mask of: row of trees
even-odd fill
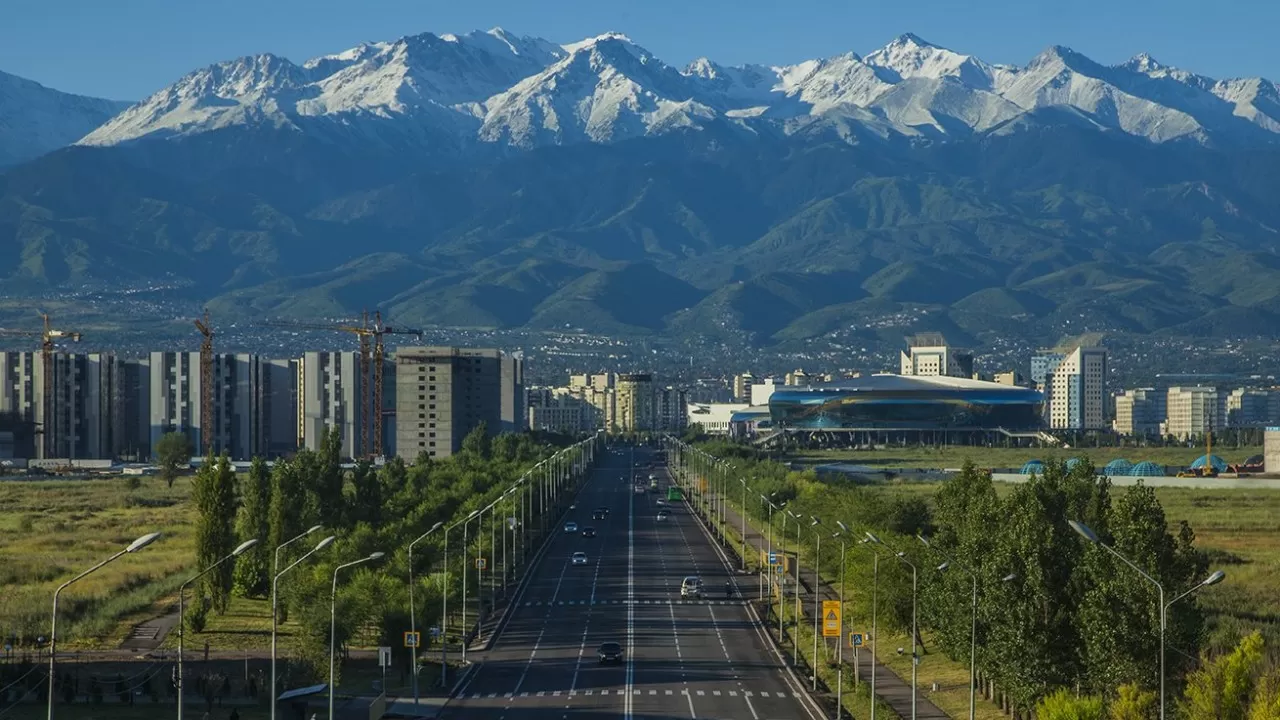
[[[191,631],[202,630],[207,611],[224,612],[233,594],[253,598],[269,598],[273,549],[316,524],[324,528],[312,540],[292,544],[279,558],[283,568],[328,534],[339,537],[334,546],[295,569],[281,584],[281,621],[295,617],[302,627],[292,648],[300,662],[289,686],[326,676],[328,659],[330,582],[335,565],[381,551],[387,553],[381,567],[362,569],[342,579],[337,600],[339,647],[357,635],[364,644],[400,645],[400,635],[409,628],[406,545],[438,521],[447,524],[489,504],[532,466],[568,443],[562,438],[507,434],[490,439],[482,425],[464,439],[461,452],[440,461],[421,455],[412,465],[391,457],[381,468],[362,461],[349,471],[341,467],[340,439],[336,432],[325,438],[318,452],[303,451],[270,467],[258,458],[240,483],[226,458],[212,458],[196,472],[193,497],[197,519],[197,565],[205,568],[231,552],[239,542],[256,537],[263,541],[238,559],[205,577],[202,594],[209,602],[194,602],[187,618]],[[414,548],[418,585],[415,590],[420,625],[438,620],[445,593],[456,608],[458,587],[468,552],[462,552],[459,532],[450,536],[452,569],[445,584],[441,556],[444,532],[438,532]],[[499,512],[485,514],[482,539],[473,522],[470,545],[485,542],[499,520],[514,514],[514,495]]]
[[[1106,551],[1079,538],[1066,521],[1083,521],[1103,540],[1163,584],[1167,601],[1206,578],[1208,561],[1194,546],[1195,535],[1185,521],[1171,528],[1152,489],[1139,485],[1118,493],[1088,464],[1048,463],[1043,474],[999,493],[989,474],[969,463],[937,492],[930,505],[922,495],[885,492],[844,479],[797,472],[741,446],[710,441],[699,448],[732,464],[725,487],[729,500],[739,502],[738,476],[749,485],[748,512],[760,521],[770,517],[759,494],[801,515],[819,517],[829,534],[837,519],[860,531],[851,546],[869,529],[920,569],[918,604],[921,625],[932,632],[929,647],[968,662],[974,577],[978,582],[977,658],[984,687],[1017,714],[1025,714],[1057,689],[1114,699],[1127,684],[1131,695],[1159,688],[1159,606],[1156,589]],[[1194,666],[1204,634],[1204,618],[1192,597],[1170,606],[1166,633],[1168,677],[1178,679]],[[887,552],[880,550],[880,624],[902,631],[911,627],[910,571]],[[859,615],[869,618],[873,544],[848,552],[847,582]],[[838,551],[825,539],[819,565],[828,577],[838,576]],[[811,556],[815,538],[806,526],[801,549]],[[773,512],[776,539],[782,529],[783,513]],[[787,537],[794,539],[795,521],[787,522]],[[916,539],[917,533],[930,539],[927,547]],[[947,571],[934,569],[949,559]]]

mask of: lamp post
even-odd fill
[[[820,523],[819,517],[811,516],[812,521],[811,525],[814,529],[815,542],[814,575],[814,584],[812,589],[814,609],[813,615],[814,619],[812,659],[813,680],[812,689],[817,692],[818,645],[819,623],[821,618],[819,589],[820,585],[819,573],[821,534],[816,528]]]
[[[179,594],[178,650],[177,667],[177,698],[178,702],[177,715],[179,720],[183,717],[185,677],[183,671],[184,642],[185,608],[184,600],[186,587],[190,584],[217,568],[227,561],[239,556],[259,543],[259,539],[250,539],[237,547],[230,553],[190,578],[180,585]]]
[[[275,579],[281,574],[279,571],[280,553],[285,547],[322,529],[322,525],[314,525],[303,532],[277,546],[273,553],[272,578],[272,656],[273,660],[271,684],[272,699],[270,716],[271,720],[275,720],[275,700],[277,691],[274,667],[274,660],[276,649],[276,642],[278,615]]]
[[[336,536],[330,536],[321,540],[314,548],[303,555],[283,570],[273,574],[272,591],[272,626],[271,649],[271,710],[270,717],[274,720],[276,711],[278,693],[276,667],[277,645],[277,608],[278,586],[280,578],[313,554],[330,546],[335,540]],[[316,526],[288,542],[304,537],[320,527]]]
[[[742,549],[741,554],[741,568],[745,573],[746,567],[746,559],[748,544],[746,530],[746,517],[748,510],[746,503],[747,493],[747,485],[744,478],[740,477],[739,481],[742,486],[742,496],[740,508],[741,532]]]
[[[900,561],[912,569],[912,622],[911,645],[912,673],[911,719],[916,720],[917,714],[917,701],[918,697],[917,688],[919,658],[917,651],[918,626],[917,621],[917,609],[918,571],[917,566],[908,560],[904,552],[898,551],[894,554]],[[884,542],[868,532],[868,537],[872,538],[875,542],[888,547]]]
[[[62,591],[71,585],[126,554],[137,552],[153,542],[160,537],[160,533],[151,533],[138,538],[123,549],[64,583],[57,588],[53,595],[49,655],[49,684],[47,718],[52,720],[54,713],[54,703],[56,671],[56,663],[57,613],[59,596]]]
[[[880,554],[874,545],[871,549],[873,556],[873,590],[871,668],[871,702],[870,719],[875,720],[877,703],[876,698],[877,657],[878,637],[878,562]],[[870,532],[865,532],[865,539],[861,543],[879,544],[879,539]]]
[[[339,565],[334,569],[331,590],[331,634],[329,651],[330,659],[329,665],[328,714],[329,720],[334,719],[336,634],[336,591],[338,575],[341,570],[368,562],[379,560],[384,556],[384,552],[375,552],[364,558]]]
[[[415,645],[411,648],[412,652],[411,668],[415,707],[419,700],[418,671],[418,654],[419,650],[417,641],[416,620],[416,606],[414,598],[414,577],[413,546],[424,540],[442,526],[442,522],[436,522],[431,528],[409,543],[408,548],[410,616],[411,624],[411,633],[415,639]]]
[[[444,686],[447,681],[447,646],[449,579],[449,547],[448,540],[450,531],[459,525],[463,525],[465,530],[465,524],[478,514],[478,511],[473,511],[467,517],[448,526],[445,531],[445,550],[444,591],[442,595],[441,638],[441,674],[440,685]],[[466,577],[465,558],[466,554],[465,541],[464,542],[464,557],[463,578],[465,587]]]
[[[846,537],[850,532],[849,528],[840,521],[835,521],[839,531],[833,534],[833,538],[839,540],[841,549],[840,556],[840,578],[839,601],[841,610],[839,637],[837,643],[837,657],[838,675],[837,702],[835,720],[839,720],[843,713],[842,699],[843,681],[843,647],[845,640],[844,608],[845,596],[846,550]]]
[[[971,606],[971,644],[969,690],[969,720],[974,720],[976,709],[976,639],[978,596],[978,580],[977,575],[966,567],[956,566],[949,556],[932,546],[928,540],[922,534],[917,534],[917,538],[926,546],[943,557],[944,562],[936,568],[943,572],[954,566],[958,567],[970,576],[972,583]]]
[[[1102,541],[1094,531],[1082,522],[1072,520],[1068,523],[1074,531],[1089,542],[1101,547],[1119,559],[1156,587],[1158,594],[1159,626],[1159,654],[1160,696],[1159,700],[1160,720],[1165,719],[1165,635],[1167,627],[1167,609],[1178,601],[1203,588],[1221,582],[1225,577],[1224,571],[1216,571],[1194,586],[1166,603],[1164,599],[1164,589],[1161,583],[1116,550]]]

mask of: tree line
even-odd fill
[[[1159,684],[1159,606],[1156,588],[1106,550],[1082,539],[1068,524],[1069,519],[1085,523],[1101,539],[1165,586],[1166,602],[1204,580],[1210,569],[1187,522],[1169,523],[1153,490],[1140,484],[1118,492],[1090,463],[1049,462],[1042,473],[999,492],[989,473],[969,462],[928,499],[922,493],[890,492],[846,478],[793,470],[741,445],[711,440],[698,448],[732,463],[723,487],[730,502],[741,503],[738,477],[747,481],[747,512],[763,524],[770,515],[759,495],[804,517],[818,516],[829,534],[838,519],[859,531],[848,539],[847,583],[856,615],[869,619],[874,544],[858,542],[867,529],[886,541],[879,551],[880,627],[908,632],[911,615],[910,569],[894,557],[898,551],[919,569],[918,606],[924,652],[940,652],[967,665],[969,658],[973,585],[976,577],[978,604],[976,641],[980,691],[1018,717],[1077,717],[1053,713],[1049,706],[1065,699],[1097,702],[1099,707],[1141,709],[1105,717],[1150,717]],[[1192,698],[1192,692],[1220,700],[1224,687],[1241,687],[1239,682],[1204,681],[1204,674],[1221,662],[1203,653],[1206,620],[1193,595],[1169,606],[1166,629],[1168,704],[1193,708],[1208,701]],[[828,578],[838,577],[838,546],[824,536],[819,566]],[[812,557],[813,535],[804,528],[801,551]],[[776,539],[785,521],[777,510],[772,514]],[[1270,699],[1270,679],[1253,683]],[[788,540],[794,542],[796,521],[786,522]],[[1228,717],[1187,711],[1190,718]]]
[[[447,524],[491,503],[531,467],[569,443],[566,437],[505,434],[490,439],[483,424],[467,435],[458,454],[440,460],[421,455],[411,465],[394,456],[379,468],[364,460],[348,471],[342,468],[338,432],[327,434],[317,451],[301,451],[270,466],[260,458],[254,460],[249,472],[239,481],[227,457],[209,458],[194,475],[193,500],[196,523],[196,567],[207,568],[248,538],[262,541],[236,560],[205,576],[185,619],[189,631],[201,632],[210,612],[225,612],[233,597],[270,598],[274,549],[317,524],[324,529],[306,541],[292,544],[281,553],[281,569],[312,548],[320,538],[336,534],[337,543],[291,572],[280,584],[280,622],[293,618],[302,626],[289,647],[296,662],[282,684],[291,687],[328,676],[330,582],[335,565],[380,551],[387,554],[379,567],[364,566],[343,577],[337,596],[337,642],[340,652],[355,638],[365,645],[401,645],[401,634],[409,629],[407,544],[438,522]],[[455,608],[462,569],[470,552],[462,552],[460,533],[451,535],[451,568],[446,585],[442,558],[443,532],[438,532],[415,547],[415,596],[420,627],[437,623],[446,592]],[[487,513],[485,527],[513,514],[514,496],[496,513]],[[470,545],[488,541],[472,533]]]

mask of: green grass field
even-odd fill
[[[841,462],[880,468],[958,468],[969,458],[982,468],[1020,468],[1025,462],[1035,459],[1044,461],[1068,459],[1072,457],[1088,457],[1099,469],[1115,458],[1124,458],[1135,464],[1145,460],[1168,466],[1186,466],[1204,454],[1205,446],[1187,447],[1113,448],[983,448],[971,446],[952,446],[944,448],[911,447],[868,450],[831,450],[801,451],[787,458],[791,461],[811,465]],[[1261,446],[1214,446],[1213,453],[1231,463],[1242,462],[1251,456],[1263,454]]]
[[[57,586],[126,547],[133,539],[150,532],[161,532],[163,537],[137,554],[124,556],[65,590],[60,598],[59,635],[70,648],[113,647],[123,639],[134,622],[156,615],[165,598],[174,594],[193,558],[194,528],[188,504],[190,478],[179,478],[171,490],[160,479],[148,478],[138,490],[129,489],[124,478],[97,480],[3,481],[0,487],[0,585],[6,589],[0,597],[0,632],[28,640],[49,634],[51,598]]]

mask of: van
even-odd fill
[[[702,593],[702,583],[699,577],[693,576],[688,576],[683,579],[681,586],[681,598],[689,597],[700,598]]]

